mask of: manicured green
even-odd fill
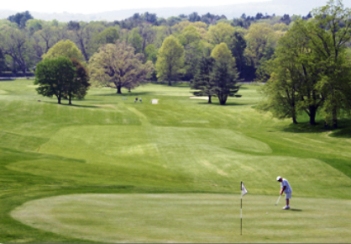
[[[82,241],[113,242],[340,242],[350,241],[351,170],[350,129],[348,120],[343,121],[344,128],[332,132],[323,130],[322,126],[291,125],[289,120],[281,121],[272,118],[269,114],[256,111],[254,107],[261,99],[258,92],[259,86],[249,85],[243,86],[239,92],[242,98],[230,98],[225,106],[220,106],[216,98],[210,106],[205,99],[194,99],[188,86],[183,84],[173,87],[151,84],[140,87],[130,93],[124,90],[122,95],[117,95],[114,89],[92,88],[84,101],[74,101],[72,106],[56,104],[55,98],[44,98],[36,94],[32,80],[17,80],[0,83],[0,242],[78,242]],[[278,174],[288,179],[294,190],[291,206],[299,211],[282,211],[283,198],[279,207],[273,207],[279,192],[279,184],[274,180]],[[244,181],[249,193],[244,199],[244,229],[242,238],[238,233],[240,181]],[[158,215],[153,223],[152,216],[145,217],[149,211]],[[159,99],[157,106],[150,103],[152,99]],[[142,97],[142,102],[134,103],[135,97]],[[49,222],[42,223],[42,216]],[[170,216],[178,216],[175,221]],[[214,206],[209,205],[213,200]]]

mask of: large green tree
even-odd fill
[[[318,90],[316,86],[320,76],[320,57],[310,48],[311,42],[309,37],[305,35],[307,26],[305,21],[297,20],[288,32],[279,40],[274,59],[268,63],[266,72],[272,75],[263,89],[266,99],[261,103],[260,108],[271,111],[274,116],[278,118],[292,118],[293,123],[297,124],[297,115],[302,111],[306,112],[310,118],[310,125],[316,124],[315,118],[318,110],[325,100]]]
[[[114,44],[107,44],[101,47],[97,53],[92,56],[89,62],[89,67],[92,79],[104,85],[115,87],[118,94],[122,93],[122,87],[126,88],[130,90],[138,86],[142,83],[146,81],[153,71],[153,65],[151,61],[143,62],[144,58],[143,54],[135,54],[135,51],[133,47],[124,42],[117,42]]]
[[[76,72],[71,60],[66,57],[59,57],[57,58],[49,59],[45,59],[38,64],[36,70],[36,78],[34,84],[38,85],[37,92],[42,95],[49,97],[56,96],[59,105],[61,101],[67,94],[67,88],[74,79]]]
[[[350,111],[349,101],[350,83],[350,66],[346,57],[347,45],[351,39],[351,9],[345,8],[341,0],[330,0],[326,6],[317,9],[313,12],[314,20],[309,22],[310,26],[306,35],[311,38],[312,47],[322,60],[320,63],[321,73],[321,78],[318,83],[318,87],[325,99],[322,109],[327,124],[335,128],[338,126],[338,118],[341,112],[346,110]]]
[[[350,104],[351,90],[351,65],[347,53],[347,44],[350,40],[351,28],[351,11],[343,7],[341,1],[329,1],[327,6],[318,9],[314,12],[315,18],[309,21],[297,20],[292,27],[280,41],[276,50],[274,61],[270,62],[270,70],[272,74],[271,78],[264,89],[267,99],[263,106],[271,111],[277,118],[291,117],[294,123],[297,123],[297,115],[300,111],[304,111],[309,115],[311,125],[315,125],[317,112],[321,111],[324,116],[326,125],[337,128],[337,122],[341,112],[350,112],[351,108]]]
[[[157,76],[158,80],[163,81],[167,81],[169,86],[178,78],[179,74],[183,72],[182,68],[184,67],[184,49],[178,40],[172,35],[165,39],[160,49],[159,50],[156,65]]]

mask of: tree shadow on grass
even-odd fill
[[[298,124],[291,124],[287,127],[283,128],[282,131],[292,133],[319,133],[330,132],[329,136],[333,137],[342,138],[351,138],[351,119],[341,119],[338,124],[338,128],[334,129],[330,127],[326,127],[323,120],[318,121],[316,125],[311,125],[307,122],[302,122]]]
[[[329,131],[329,129],[324,127],[323,123],[324,122],[320,121],[315,125],[311,125],[307,122],[300,122],[297,124],[295,124],[291,123],[288,127],[284,127],[282,130],[285,132],[298,133],[320,133],[324,132]]]
[[[244,103],[235,103],[231,102],[227,103],[224,105],[222,105],[217,102],[208,103],[207,100],[203,100],[199,102],[196,104],[201,105],[205,105],[219,107],[230,107],[247,106],[252,104]]]
[[[124,93],[120,94],[116,93],[100,94],[93,94],[90,96],[104,96],[119,97],[123,98],[124,97],[134,97],[143,96],[151,94],[150,92],[131,92],[129,93]]]
[[[344,119],[339,121],[339,128],[332,131],[333,132],[329,135],[332,137],[341,138],[351,138],[351,119]]]
[[[99,106],[93,105],[84,105],[70,104],[72,105],[66,104],[60,104],[62,105],[71,107],[86,108],[101,108]]]
[[[38,100],[38,102],[39,102],[47,104],[53,104],[61,106],[75,107],[84,108],[100,108],[99,106],[93,105],[79,105],[72,103],[74,104],[69,105],[68,103],[64,103],[58,104],[57,101],[42,101]]]

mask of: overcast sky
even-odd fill
[[[233,4],[246,2],[257,2],[270,1],[268,0],[62,0],[54,1],[32,0],[2,0],[0,6],[0,10],[13,10],[18,12],[27,10],[31,12],[59,13],[63,12],[88,14],[89,13],[95,13],[125,9],[153,8],[172,7],[206,6],[215,6]]]

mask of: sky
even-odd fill
[[[240,3],[270,1],[268,0],[167,0],[100,0],[96,1],[90,0],[64,0],[54,1],[32,0],[3,0],[0,6],[0,10],[12,10],[18,12],[29,10],[29,12],[58,13],[66,12],[71,13],[80,13],[85,14],[96,13],[115,10],[149,8],[178,7],[201,6],[216,6]]]

